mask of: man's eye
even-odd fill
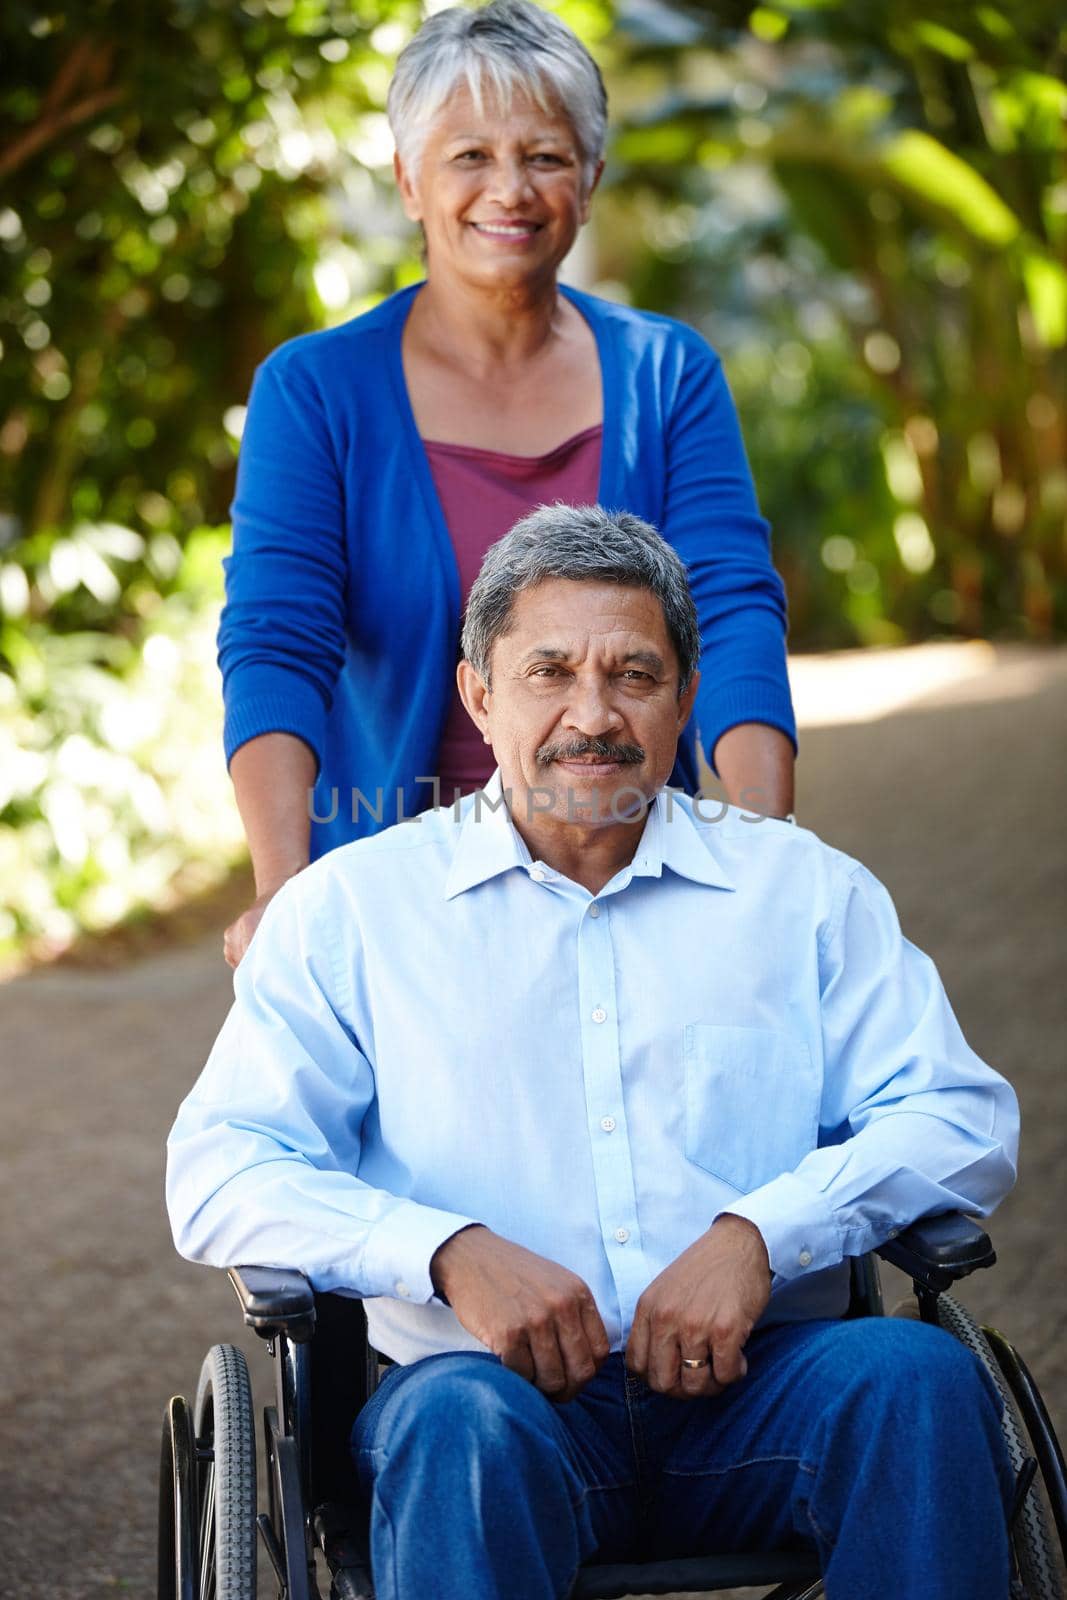
[[[557,154],[548,152],[537,152],[532,155],[530,159],[535,162],[551,165],[559,165],[563,163],[563,158]]]
[[[533,669],[531,676],[536,677],[553,677],[558,675],[559,669],[554,666],[543,665]]]
[[[651,674],[637,669],[626,669],[622,676],[628,680],[650,682],[654,681]]]
[[[484,152],[475,149],[462,151],[458,154],[455,159],[460,162],[470,162],[482,159]]]

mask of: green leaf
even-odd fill
[[[890,140],[883,150],[882,161],[887,171],[906,189],[952,214],[971,234],[989,244],[1003,246],[1012,242],[1020,232],[1020,221],[1005,202],[974,168],[931,136],[918,130],[907,130]]]
[[[975,53],[974,48],[968,40],[952,30],[938,23],[931,21],[920,21],[914,24],[914,35],[921,43],[952,60],[965,61],[972,59]]]
[[[1022,269],[1029,305],[1038,335],[1044,345],[1050,349],[1060,348],[1067,344],[1067,272],[1061,264],[1050,257],[1035,251],[1024,254]]]

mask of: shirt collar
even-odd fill
[[[668,867],[674,873],[710,887],[733,890],[733,882],[713,853],[711,833],[707,827],[700,827],[692,814],[693,801],[678,790],[663,789],[656,795],[633,864],[633,875],[662,876],[662,867]]]
[[[533,868],[533,858],[513,823],[504,800],[501,775],[498,768],[481,791],[467,801],[453,858],[445,883],[444,896],[448,900],[514,867]],[[711,887],[733,890],[734,885],[712,852],[706,829],[699,828],[690,811],[691,802],[676,791],[661,790],[654,800],[630,870],[631,876],[661,877],[664,865],[679,875]]]
[[[445,883],[444,898],[450,899],[514,867],[530,866],[532,859],[524,842],[512,823],[507,806],[504,802],[501,775],[497,768],[481,791],[470,797],[466,803],[453,858]]]

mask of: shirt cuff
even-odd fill
[[[824,1196],[790,1173],[786,1173],[724,1208],[724,1214],[733,1214],[749,1220],[757,1227],[765,1243],[771,1268],[776,1277],[789,1280],[837,1265],[844,1259],[842,1238],[833,1213]]]
[[[367,1299],[382,1296],[425,1305],[437,1299],[429,1268],[434,1253],[451,1236],[480,1220],[432,1208],[410,1200],[402,1200],[374,1225],[362,1254],[361,1270],[358,1276],[361,1295]]]

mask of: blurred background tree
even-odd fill
[[[608,275],[627,285],[636,301],[694,320],[723,351],[739,399],[755,473],[791,596],[794,644],[893,643],[938,632],[1048,637],[1067,621],[1067,358],[1066,28],[1060,7],[1031,0],[1001,6],[932,0],[868,0],[862,5],[780,0],[758,5],[710,0],[681,14],[642,7],[645,28],[623,84],[627,112],[602,229]]]
[[[414,0],[177,0],[133,9],[114,0],[9,0],[0,23],[5,76],[0,91],[0,951],[36,939],[60,947],[81,926],[100,926],[233,859],[240,840],[217,747],[218,699],[211,644],[242,409],[255,364],[284,337],[351,316],[422,273],[415,243],[394,202],[384,101],[393,60],[424,14]],[[792,603],[794,648],[893,642],[942,634],[1053,637],[1067,622],[1067,321],[1066,28],[1051,0],[965,5],[952,0],[691,0],[561,0],[558,9],[594,49],[608,76],[617,130],[591,229],[571,268],[588,287],[693,321],[723,353]]]

